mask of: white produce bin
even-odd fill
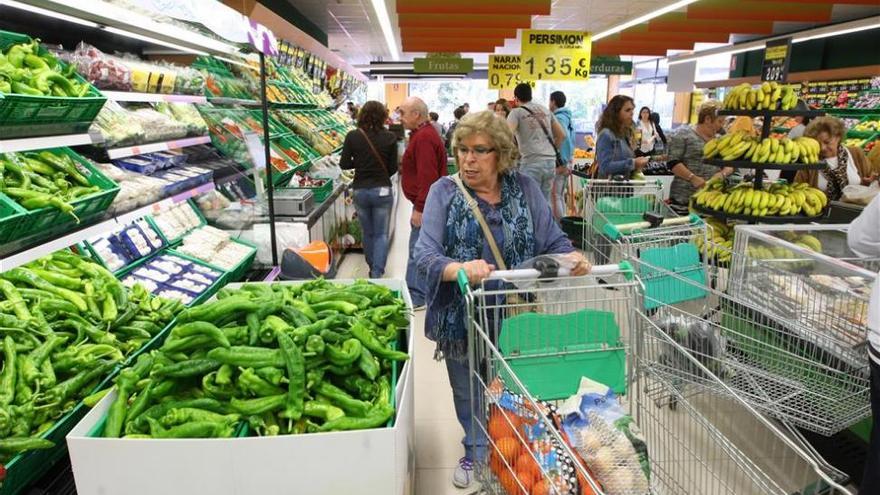
[[[367,430],[268,437],[209,439],[134,440],[91,438],[89,434],[103,418],[115,397],[115,390],[97,404],[67,436],[67,440],[77,491],[81,495],[288,495],[336,495],[349,494],[372,495],[409,494],[414,492],[414,418],[413,363],[411,358],[404,365],[398,377],[395,395],[397,410],[393,426]],[[401,292],[409,308],[411,303],[404,281],[382,279],[374,282]],[[411,355],[414,348],[413,330],[411,325],[407,333],[408,348]]]

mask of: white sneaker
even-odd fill
[[[468,458],[462,456],[454,472],[452,481],[454,486],[458,488],[468,488],[471,484],[473,480],[473,462]]]
[[[426,305],[424,304],[420,305],[418,305],[413,307],[413,311],[416,312],[422,311],[426,309]]]

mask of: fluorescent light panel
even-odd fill
[[[210,55],[206,52],[189,48],[179,45],[128,31],[113,27],[102,27],[105,31],[127,37],[141,40],[147,42],[159,45],[164,46],[184,52],[205,56]]]
[[[390,54],[393,60],[395,61],[399,60],[400,56],[395,39],[386,5],[384,0],[371,0],[373,7],[378,19]]]
[[[796,43],[868,30],[880,28],[880,16],[873,17],[840,24],[836,26],[828,26],[807,30],[798,35],[787,35],[777,36],[767,39],[730,46],[725,48],[708,50],[670,60],[666,64],[672,65],[697,60],[711,56],[724,55],[731,55],[765,48],[768,41],[793,36],[792,43]]]
[[[18,9],[49,17],[50,17],[88,27],[97,28],[100,26],[96,23],[90,21],[63,14],[31,5],[25,4],[12,0],[0,0],[0,6],[5,5]]]
[[[592,37],[593,42],[617,33],[629,28],[646,22],[650,20],[663,15],[667,13],[675,11],[697,1],[698,0],[681,0],[655,10],[631,20],[618,25],[594,35]]]

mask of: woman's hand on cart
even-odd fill
[[[592,265],[581,252],[575,251],[564,255],[569,259],[572,264],[571,273],[570,271],[571,276],[583,276],[589,274],[592,269]]]
[[[470,284],[474,285],[478,284],[490,276],[493,271],[495,271],[495,266],[484,261],[486,260],[478,259],[465,262],[461,264],[460,270],[464,272]]]

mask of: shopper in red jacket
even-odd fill
[[[422,215],[427,195],[432,184],[447,173],[447,153],[442,140],[430,121],[428,108],[424,101],[416,97],[409,97],[400,107],[400,118],[404,127],[411,131],[408,145],[401,162],[401,176],[404,195],[414,204],[411,220],[411,231],[409,245],[409,256],[406,279],[414,307],[424,307],[425,297],[421,282],[417,277],[413,250],[418,239],[422,220]]]

